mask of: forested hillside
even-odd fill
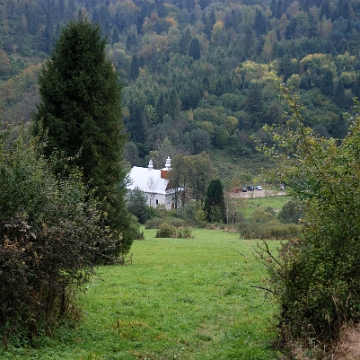
[[[83,0],[3,0],[0,4],[0,99],[5,119],[27,122],[37,100],[37,74],[42,62],[50,54],[52,47],[64,24],[73,19],[89,18],[93,22],[98,22],[108,39],[107,52],[119,72],[123,87],[123,118],[130,138],[125,150],[125,157],[133,165],[145,165],[151,155],[156,167],[163,166],[165,157],[177,154],[196,154],[207,151],[221,159],[228,157],[234,163],[241,158],[253,158],[255,150],[250,135],[265,136],[261,129],[264,124],[278,124],[283,122],[281,101],[275,79],[277,75],[300,96],[300,100],[306,107],[305,122],[322,136],[341,138],[346,134],[347,124],[342,114],[351,108],[353,96],[360,96],[360,0],[279,0],[265,1],[159,0]]]

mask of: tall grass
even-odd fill
[[[274,310],[273,303],[264,300],[264,293],[256,287],[263,284],[266,274],[264,267],[255,260],[252,254],[255,241],[240,240],[237,234],[201,229],[193,230],[194,239],[154,239],[156,230],[144,230],[145,240],[134,242],[132,249],[132,266],[129,261],[123,266],[100,267],[97,274],[88,285],[87,293],[79,299],[83,318],[77,325],[59,329],[52,338],[40,338],[36,348],[11,348],[6,352],[0,349],[0,359],[170,359],[213,360],[222,359],[267,360],[276,358],[270,347],[271,334],[268,330]]]

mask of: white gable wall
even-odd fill
[[[174,205],[172,204],[174,203],[173,198],[173,194],[165,194],[151,193],[153,194],[148,193],[144,193],[146,196],[148,205],[155,208],[160,205],[160,206],[164,206],[168,210],[172,209]]]

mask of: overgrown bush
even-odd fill
[[[360,323],[360,263],[359,259],[360,247],[360,194],[359,190],[360,176],[360,124],[359,107],[356,108],[356,114],[351,120],[348,135],[340,143],[333,139],[321,138],[303,124],[300,107],[294,96],[289,95],[285,88],[284,93],[290,106],[290,116],[285,127],[272,130],[274,143],[271,148],[264,146],[263,150],[278,160],[280,167],[276,169],[277,181],[286,183],[294,196],[306,203],[306,215],[304,221],[304,230],[300,237],[289,242],[281,252],[281,258],[273,257],[274,261],[268,267],[270,271],[270,288],[278,305],[279,311],[277,319],[278,343],[280,349],[291,354],[294,347],[298,346],[313,353],[314,358],[330,358],[340,339],[346,323]],[[265,245],[263,258],[273,255]]]
[[[177,238],[193,238],[192,231],[191,229],[187,228],[183,228],[181,229],[177,229]]]
[[[137,240],[143,240],[144,238],[144,232],[140,230],[140,225],[136,216],[132,215],[130,221],[129,228],[129,232],[131,235],[132,239]],[[122,254],[122,256],[124,255],[126,254]]]
[[[162,223],[156,233],[155,237],[158,238],[175,238],[177,237],[177,233],[175,227],[171,225],[166,223]]]
[[[70,309],[72,294],[76,293],[93,272],[93,260],[99,256],[99,249],[107,237],[107,231],[100,223],[101,214],[97,209],[97,205],[86,192],[81,180],[80,174],[75,173],[67,179],[56,178],[52,175],[51,164],[35,157],[31,143],[25,143],[20,136],[13,142],[8,141],[6,137],[2,137],[0,145],[0,336],[5,343],[10,336],[24,335],[24,340],[40,333],[51,333],[57,322],[67,314]]]
[[[193,238],[191,229],[187,228],[177,228],[172,225],[173,224],[166,223],[162,223],[158,229],[155,236],[157,238]]]
[[[302,229],[302,225],[290,224],[283,224],[275,220],[270,222],[264,223],[255,222],[251,220],[249,220],[241,223],[239,227],[239,232],[242,238],[247,239],[257,239],[280,240],[288,240],[292,238],[300,236]]]
[[[250,219],[243,220],[239,226],[239,232],[242,238],[247,239],[258,239],[281,240],[289,240],[294,237],[298,237],[302,229],[302,226],[294,224],[283,224],[278,221],[275,217],[273,212],[269,209],[257,208],[253,213]]]

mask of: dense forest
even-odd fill
[[[63,25],[72,20],[87,18],[100,25],[103,35],[107,37],[107,54],[118,70],[123,87],[123,118],[130,138],[125,148],[125,159],[132,165],[145,165],[151,155],[156,167],[162,167],[167,156],[178,154],[193,155],[207,151],[221,170],[230,172],[240,159],[256,159],[254,143],[251,136],[266,137],[261,128],[265,124],[280,124],[284,121],[282,104],[277,84],[278,78],[299,95],[300,101],[305,106],[304,121],[321,136],[341,138],[347,133],[347,120],[342,114],[351,109],[353,97],[360,97],[360,0],[263,0],[222,1],[204,0],[82,0],[3,0],[0,4],[0,98],[3,119],[28,123],[37,101],[37,75],[42,63],[49,55]]]

